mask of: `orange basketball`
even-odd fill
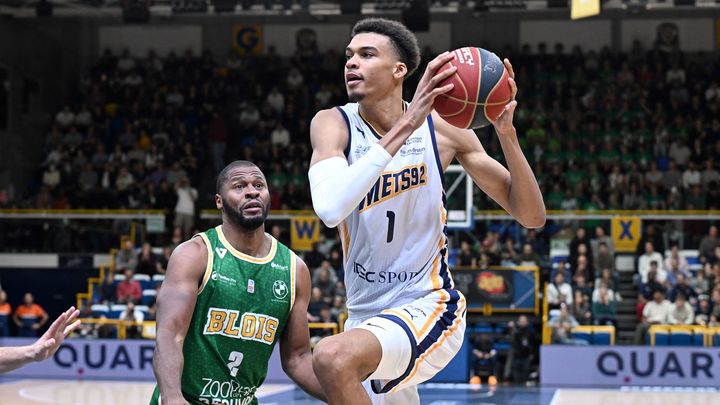
[[[435,98],[434,107],[438,114],[451,124],[460,128],[478,128],[486,126],[495,121],[502,113],[506,104],[511,101],[512,91],[508,80],[509,74],[499,57],[493,53],[481,48],[465,47],[454,50],[455,58],[439,69],[439,73],[453,66],[457,67],[456,73],[443,81],[440,86],[454,82],[454,89]]]

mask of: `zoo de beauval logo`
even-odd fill
[[[280,300],[286,298],[289,292],[289,289],[287,285],[284,281],[280,280],[276,280],[273,285],[273,293],[275,297],[276,298]]]

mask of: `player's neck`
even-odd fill
[[[267,256],[271,247],[271,240],[265,236],[265,232],[264,225],[252,230],[248,230],[226,223],[222,223],[222,230],[225,237],[232,246],[234,248],[244,254],[254,257],[261,258]]]
[[[405,104],[401,97],[401,89],[396,96],[394,93],[393,96],[377,101],[360,102],[359,107],[359,112],[361,116],[379,135],[383,135],[391,130],[392,128],[399,120],[405,112]]]

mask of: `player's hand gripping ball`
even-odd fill
[[[493,53],[481,48],[465,47],[454,50],[455,58],[440,68],[437,74],[453,66],[457,67],[457,72],[440,83],[438,88],[453,82],[454,86],[451,91],[437,96],[433,105],[438,114],[451,124],[460,128],[478,128],[486,126],[492,123],[502,114],[507,103],[511,101],[512,95],[512,90],[508,80],[509,74],[500,58]]]

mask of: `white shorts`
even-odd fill
[[[415,386],[431,378],[445,367],[455,357],[463,342],[466,325],[466,299],[459,291],[451,289],[440,289],[432,292],[421,298],[402,306],[385,310],[378,315],[363,321],[348,319],[344,329],[362,328],[372,332],[380,342],[382,349],[382,357],[376,370],[368,378],[365,385],[374,404],[387,404],[394,403],[407,405],[419,402]],[[397,401],[387,401],[396,394],[404,398]]]

